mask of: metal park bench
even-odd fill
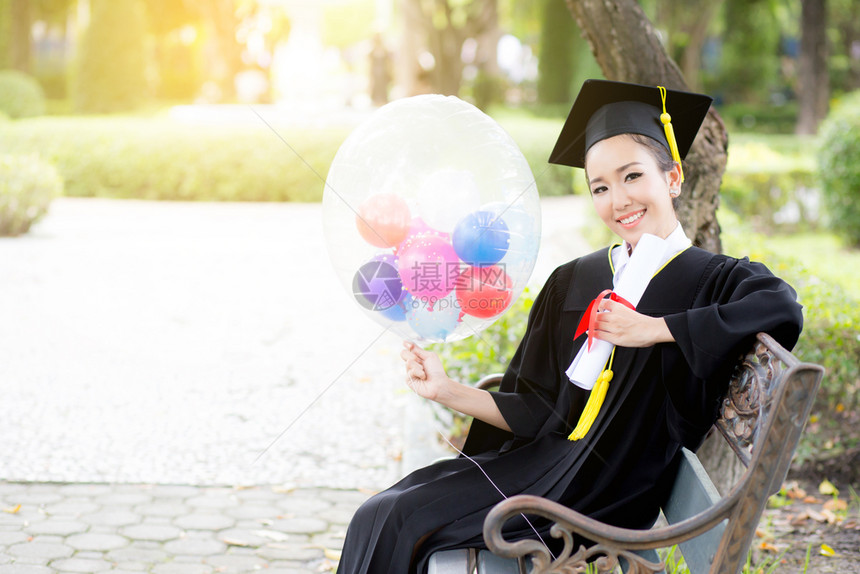
[[[677,545],[692,574],[736,574],[745,562],[757,526],[769,496],[780,489],[811,408],[823,374],[822,366],[801,362],[768,335],[760,333],[754,346],[736,365],[715,426],[747,469],[726,497],[721,497],[696,455],[684,448],[682,462],[668,501],[662,509],[665,525],[646,530],[633,530],[607,525],[544,498],[525,495],[513,496],[495,506],[485,519],[483,533],[489,551],[469,549],[436,552],[431,556],[429,574],[534,574],[586,572],[587,565],[592,564],[589,572],[606,573],[621,571],[636,574],[664,572],[665,565],[655,550]],[[507,542],[502,535],[503,524],[521,514],[544,517],[554,523],[552,534],[564,540],[564,550],[554,559],[542,542],[535,539]],[[490,375],[478,383],[483,389],[499,385],[502,375]],[[595,542],[594,546],[574,548],[573,532]]]

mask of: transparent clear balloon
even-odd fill
[[[540,204],[534,177],[519,147],[497,122],[470,104],[452,96],[425,95],[397,100],[378,109],[350,134],[339,149],[329,169],[323,196],[323,220],[327,249],[336,274],[349,295],[370,318],[408,340],[420,343],[454,341],[475,335],[496,321],[522,293],[532,272],[538,253],[541,227]]]

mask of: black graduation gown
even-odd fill
[[[417,470],[362,505],[349,524],[338,574],[425,572],[430,553],[443,549],[486,546],[481,535],[484,517],[505,496],[523,493],[546,497],[606,523],[632,528],[650,528],[670,490],[682,446],[696,450],[717,416],[719,399],[726,390],[729,372],[740,353],[748,349],[759,331],[768,332],[789,350],[797,342],[803,319],[794,290],[759,263],[718,256],[692,246],[673,259],[653,278],[636,308],[640,313],[664,317],[676,341],[644,348],[617,348],[613,364],[614,375],[601,411],[584,440],[568,441],[589,394],[570,383],[564,373],[586,338],[573,339],[576,327],[589,302],[603,290],[612,288],[613,271],[608,247],[558,267],[548,279],[530,311],[527,330],[504,375],[499,391],[491,394],[513,432],[506,432],[475,419],[463,451],[482,467],[461,456]],[[551,548],[559,544],[548,535],[549,524],[534,518],[531,525],[520,518],[509,521],[505,530],[507,539],[534,537],[533,525]]]

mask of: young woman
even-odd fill
[[[506,371],[499,392],[482,391],[449,379],[437,355],[405,341],[402,353],[409,386],[421,396],[475,417],[463,452],[471,456],[444,461],[416,471],[364,503],[350,522],[338,573],[400,574],[425,571],[429,555],[444,548],[483,547],[482,526],[487,512],[506,495],[529,494],[546,497],[609,524],[632,528],[650,528],[672,485],[682,446],[696,450],[714,421],[734,362],[752,343],[757,332],[767,331],[788,349],[794,346],[803,322],[794,290],[759,263],[717,255],[692,246],[676,217],[672,201],[680,195],[683,177],[680,160],[687,152],[710,105],[710,97],[629,84],[590,80],[584,84],[549,161],[584,168],[599,218],[624,241],[562,265],[553,272],[534,301],[525,334]],[[581,424],[590,392],[572,383],[568,373],[587,336],[576,336],[578,327],[592,300],[598,309],[587,335],[615,345],[611,361],[612,378],[594,420]],[[634,308],[600,294],[615,287],[645,233],[664,239],[667,248],[660,267]],[[552,547],[548,522],[518,520],[506,524],[507,539],[541,536]],[[664,127],[670,120],[678,135]]]

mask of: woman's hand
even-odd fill
[[[408,341],[404,341],[404,349],[401,353],[401,358],[405,361],[407,374],[407,385],[421,397],[437,402],[447,407],[476,418],[510,433],[510,427],[489,392],[456,382],[447,376],[441,362],[435,353],[427,351]]]
[[[620,303],[604,298],[599,304],[595,322],[595,337],[609,342],[617,346],[628,347],[647,347],[662,342],[670,342],[675,341],[664,319],[647,316],[637,312]]]
[[[407,384],[415,393],[424,398],[439,402],[443,396],[450,393],[450,386],[455,383],[447,376],[440,360],[435,353],[425,350],[410,342],[404,340],[404,349],[400,354],[405,363],[407,376]]]

